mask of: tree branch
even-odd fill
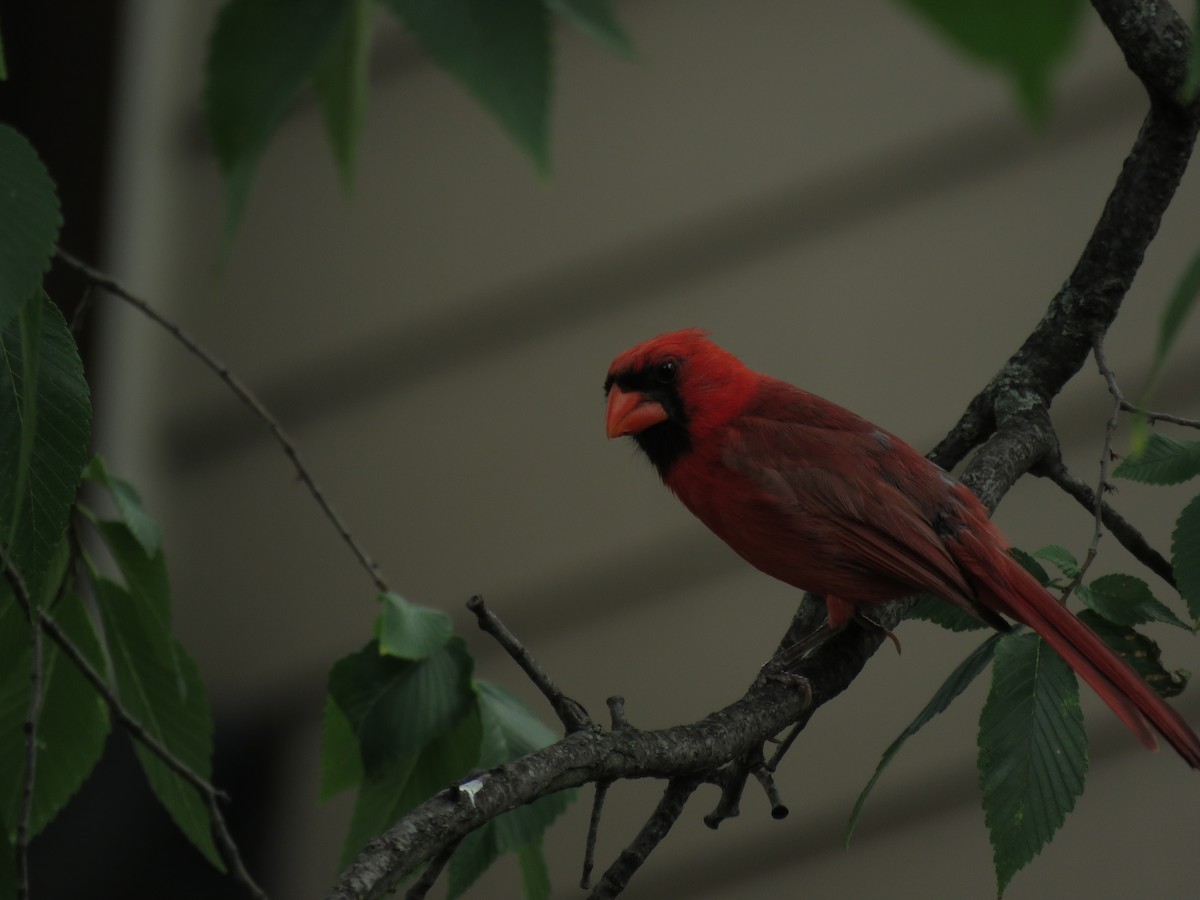
[[[1048,413],[1049,404],[1083,365],[1093,345],[1111,327],[1191,157],[1200,123],[1200,101],[1184,108],[1174,99],[1185,71],[1189,40],[1187,28],[1167,4],[1095,0],[1094,5],[1151,97],[1150,109],[1078,262],[1027,339],[968,406],[961,418],[929,456],[949,470],[979,446],[962,479],[991,509],[1021,475],[1039,465],[1066,483]],[[335,900],[379,897],[442,848],[505,811],[561,789],[631,777],[690,778],[761,751],[762,743],[796,722],[801,729],[815,710],[848,687],[883,640],[882,631],[851,624],[794,666],[812,687],[812,703],[807,708],[800,693],[770,681],[754,685],[741,700],[697,723],[649,733],[626,727],[605,733],[596,729],[579,731],[546,748],[485,773],[472,804],[448,789],[412,810],[388,832],[370,842],[328,895]],[[819,603],[806,597],[780,647],[789,646],[819,625],[825,613]],[[882,628],[893,629],[910,604],[902,599],[872,611]],[[673,798],[683,792],[677,780]]]

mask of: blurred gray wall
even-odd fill
[[[601,717],[608,694],[624,694],[632,723],[648,728],[692,720],[738,697],[789,621],[797,595],[748,568],[680,508],[628,445],[603,440],[601,382],[611,356],[665,329],[699,324],[749,363],[849,406],[927,449],[1031,328],[1075,261],[1144,115],[1145,98],[1097,22],[1058,83],[1053,117],[1042,132],[1024,122],[1002,80],[969,65],[893,2],[850,4],[644,0],[620,5],[642,59],[624,63],[565,29],[557,35],[553,178],[544,182],[473,100],[381,19],[366,132],[353,196],[341,194],[315,107],[302,104],[268,151],[227,264],[220,267],[221,186],[200,131],[201,54],[215,4],[148,1],[130,16],[108,268],[191,332],[265,399],[295,439],[317,479],[400,594],[451,612],[477,655],[480,674],[518,690],[549,718],[511,663],[472,627],[462,603],[482,592],[567,692]],[[274,772],[287,789],[273,817],[266,879],[285,897],[319,896],[332,879],[351,798],[315,806],[320,714],[328,665],[365,642],[376,611],[372,587],[261,427],[194,358],[127,309],[106,307],[102,449],[116,472],[136,473],[152,510],[165,521],[178,630],[200,664],[219,715],[279,720],[287,735]],[[982,683],[907,745],[872,797],[851,850],[840,849],[846,816],[880,754],[978,639],[907,624],[901,657],[884,649],[845,696],[822,710],[789,756],[780,781],[792,817],[776,823],[752,790],[739,818],[712,834],[699,821],[717,799],[702,792],[627,894],[632,898],[983,897],[995,892],[973,764]],[[1010,898],[1193,897],[1200,877],[1200,784],[1170,752],[1146,754],[1091,695],[1083,698],[1094,750],[1087,792],[1059,838],[1011,887]],[[1180,191],[1107,346],[1127,391],[1140,387],[1167,292],[1200,242],[1200,180],[1193,172]],[[1092,519],[1045,483],[1028,478],[1004,501],[997,518],[1019,546],[1059,542],[1083,555]],[[1109,404],[1102,381],[1089,366],[1054,406],[1070,464],[1092,482]],[[600,839],[602,867],[630,838],[660,790],[648,783],[615,786]],[[576,897],[588,795],[547,839],[556,897]],[[1116,501],[1165,550],[1183,494],[1123,485]],[[1178,347],[1158,404],[1196,416],[1200,330],[1193,324]],[[1199,668],[1196,644],[1158,630],[1172,664]],[[506,864],[475,896],[516,896],[515,867]],[[1095,573],[1132,565],[1109,537]],[[1198,723],[1200,700],[1191,690],[1178,705]]]

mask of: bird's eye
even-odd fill
[[[678,369],[678,363],[673,359],[667,359],[658,365],[655,370],[655,376],[658,381],[663,384],[668,384],[674,381],[676,377]]]

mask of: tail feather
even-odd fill
[[[997,546],[964,529],[952,542],[961,552],[955,553],[977,587],[989,594],[1000,610],[1038,633],[1107,704],[1145,746],[1156,750],[1157,744],[1151,725],[1194,768],[1200,769],[1200,738],[1172,706],[1165,702],[1141,676],[1098,636],[1043,588],[1017,563]]]

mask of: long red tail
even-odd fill
[[[998,546],[964,528],[950,543],[952,551],[977,587],[989,594],[997,609],[1027,626],[1040,635],[1109,706],[1147,748],[1157,749],[1157,741],[1149,726],[1153,726],[1176,750],[1191,767],[1200,769],[1200,738],[1175,710],[1161,698],[1145,680],[1098,636],[1043,588],[1015,561]]]

